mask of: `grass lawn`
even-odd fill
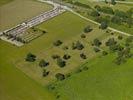
[[[4,42],[0,40],[0,58],[0,100],[54,100],[54,95],[50,94],[47,89],[34,81],[19,70],[18,70],[12,62],[13,59],[17,59],[17,56],[20,56],[21,56],[21,52],[18,51],[19,53],[19,55],[17,53],[17,52],[18,48],[11,46],[11,45]]]
[[[10,2],[14,0],[0,0],[0,6],[1,6]]]
[[[133,73],[133,61],[131,58],[129,61],[122,65],[118,66],[111,62],[116,57],[112,54],[109,55],[101,58],[98,58],[88,61],[88,63],[83,66],[87,66],[90,68],[86,71],[84,71],[80,73],[74,74],[72,76],[65,80],[56,84],[56,88],[55,90],[58,95],[60,95],[60,96],[59,100],[133,100],[133,87],[132,82],[133,84],[133,77],[132,79]]]
[[[9,28],[13,27],[20,23],[33,17],[36,16],[41,13],[49,10],[52,9],[52,6],[47,4],[38,2],[33,0],[13,0],[13,1],[5,5],[1,6],[0,7],[0,31],[2,31]]]

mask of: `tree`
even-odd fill
[[[52,55],[53,60],[54,59],[56,59],[60,58],[60,56],[56,54],[57,55]]]
[[[84,32],[87,33],[92,31],[93,30],[88,24],[88,26],[84,28]]]
[[[43,72],[43,77],[46,77],[49,73],[50,72],[45,70],[47,69],[44,69]]]
[[[81,34],[81,38],[86,38],[86,35],[85,34]]]
[[[71,58],[71,56],[67,54],[66,54],[62,57],[66,60],[67,60]]]
[[[108,54],[108,52],[104,51],[102,53],[103,57],[104,56]]]
[[[66,65],[66,62],[60,58],[58,58],[57,61],[57,65],[62,68],[63,67]]]
[[[114,45],[118,42],[117,41],[116,42],[114,38],[109,38],[107,42],[105,43],[107,47],[108,46]]]
[[[106,29],[108,26],[107,22],[101,22],[100,28],[102,29]]]
[[[116,4],[115,0],[111,0],[111,4],[114,5]]]
[[[96,38],[96,40],[95,38],[93,42],[95,46],[100,46],[102,44],[99,39]]]
[[[61,73],[58,73],[55,75],[56,79],[61,81],[65,79],[65,75]]]
[[[83,44],[78,41],[76,43],[76,49],[81,50],[84,48]]]
[[[94,47],[94,51],[96,52],[100,52],[100,49],[96,47]]]
[[[100,16],[100,13],[97,11],[93,10],[90,14],[91,16],[96,17]]]
[[[122,34],[121,36],[120,34],[118,37],[119,40],[122,40],[123,38]]]
[[[56,46],[60,46],[63,42],[59,40],[58,40],[53,43],[55,47]]]
[[[87,58],[85,54],[83,53],[81,53],[80,56],[82,59],[86,59]]]
[[[115,23],[116,24],[121,24],[122,22],[121,18],[118,16],[114,16],[111,18],[111,22]]]
[[[39,63],[40,68],[41,67],[45,67],[49,65],[49,62],[46,62],[46,61],[42,59]]]
[[[30,62],[34,62],[36,60],[36,56],[34,54],[30,53],[28,53],[25,60]]]

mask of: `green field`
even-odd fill
[[[17,67],[18,68],[37,81],[42,84],[45,85],[54,80],[55,80],[55,75],[57,72],[61,72],[65,74],[66,74],[72,71],[76,68],[81,64],[85,62],[86,60],[81,59],[79,55],[81,54],[79,53],[84,53],[86,54],[88,59],[90,59],[96,56],[91,45],[91,41],[93,41],[93,39],[98,38],[102,40],[107,38],[111,37],[111,35],[106,33],[105,32],[104,30],[100,30],[97,25],[95,25],[89,22],[84,20],[77,16],[76,16],[69,12],[67,12],[59,16],[36,27],[42,30],[46,30],[48,32],[38,39],[34,40],[33,42],[28,44],[27,46],[33,45],[37,48],[37,47],[42,49],[39,50],[38,48],[38,50],[35,54],[37,55],[37,61],[33,63],[28,63],[24,61],[24,58],[21,58],[14,62]],[[52,55],[54,55],[57,54],[62,57],[63,57],[64,54],[68,54],[71,55],[71,59],[67,61],[67,64],[65,68],[61,68],[57,65],[55,60],[52,59]],[[41,59],[45,59],[45,60],[50,62],[50,64],[46,69],[51,72],[50,73],[47,77],[43,78],[42,77],[42,68],[40,68],[38,64]],[[78,40],[84,44],[85,48],[84,50],[72,50],[71,48],[72,43],[78,41]],[[80,36],[83,32],[84,27],[88,26],[86,25],[90,25],[90,26],[95,29],[90,33],[86,34],[86,38],[84,39],[83,40]],[[61,40],[63,43],[60,47],[56,47],[52,44],[57,40]],[[64,50],[63,47],[65,47],[66,45],[69,49],[68,50]],[[34,42],[40,43],[38,44],[40,45],[34,45],[34,44]],[[31,51],[29,52],[32,52],[32,50],[30,49]]]
[[[0,0],[0,6],[4,5],[14,0]]]
[[[102,50],[107,49],[104,44],[108,38],[112,37],[117,38],[119,34],[117,33],[111,36],[112,30],[108,33],[104,30],[99,29],[99,26],[98,26],[75,15],[69,12],[66,12],[58,16],[35,27],[37,29],[46,31],[46,34],[41,36],[27,44],[21,47],[17,47],[1,40],[0,41],[0,100],[133,100],[133,87],[132,85],[133,81],[132,77],[133,73],[133,61],[131,58],[125,63],[119,66],[113,63],[113,61],[116,55],[112,53],[106,56],[101,56],[101,52],[96,54],[93,49],[92,42],[95,38],[100,39],[103,43],[100,48],[102,52]],[[33,11],[35,11],[34,14],[41,13],[37,11],[45,11],[51,9],[52,7],[48,5],[40,3],[30,0],[16,0],[12,2],[4,5],[2,7],[3,10],[6,5],[6,9],[14,11],[14,15],[18,15],[21,9],[23,12],[21,20],[25,20],[23,14],[26,13],[26,19],[34,16]],[[62,57],[65,54],[71,54],[71,59],[67,61],[66,67],[60,69],[56,62],[50,57],[54,54],[58,54]],[[42,59],[49,61],[50,65],[45,69],[51,72],[47,77],[42,77],[42,71],[43,71],[41,67],[39,67],[39,61]],[[71,47],[72,43],[78,40],[84,44],[85,48],[81,51],[77,50],[72,50]],[[58,72],[65,74],[71,73],[71,76],[63,81],[56,81],[55,76]],[[30,52],[37,56],[37,60],[34,62],[26,62],[25,59],[26,55]],[[89,25],[93,28],[93,31],[85,34],[86,38],[80,38],[83,33],[84,28]],[[56,40],[60,40],[64,43],[58,47],[53,46],[53,44]],[[18,19],[7,21],[9,26],[11,22],[12,23],[16,24],[20,21],[19,17]],[[81,59],[79,55],[82,53],[84,53],[88,56],[86,60]],[[80,72],[76,72],[81,68],[85,67],[86,66],[90,69]],[[49,90],[48,86],[51,84],[55,86],[54,91]],[[14,6],[20,8],[18,9],[12,9],[13,5],[17,3],[21,7]],[[7,24],[5,20],[4,25],[1,27],[5,28]],[[8,17],[13,15],[11,13],[7,13]],[[68,46],[68,50],[62,49],[66,46]],[[23,9],[21,3],[26,5]],[[30,7],[30,10],[25,11],[24,10]],[[57,95],[61,96],[57,99],[55,98],[59,96]],[[124,35],[123,39],[127,38]],[[32,9],[36,7],[38,9]],[[1,17],[6,15],[0,15]]]
[[[17,56],[21,56],[21,52],[20,52],[19,48],[15,47],[0,40],[0,58],[0,100],[43,100],[53,100],[54,96],[55,95],[50,94],[45,87],[43,87],[27,76],[15,67],[13,63],[12,62],[13,59],[17,59]]]
[[[15,26],[20,23],[24,21],[34,17],[41,13],[49,10],[53,8],[52,7],[51,5],[46,5],[48,4],[38,2],[33,0],[13,0],[13,1],[6,4],[2,6],[0,6],[0,31],[2,31],[10,28]],[[3,1],[4,3],[6,0],[5,1],[3,0],[1,1],[1,0],[0,1],[2,2]],[[2,3],[0,3],[1,5]]]
[[[84,71],[80,73],[72,74],[73,75],[64,81],[56,84],[56,88],[55,90],[58,95],[60,95],[60,99],[58,100],[133,100],[133,84],[132,86],[133,81],[132,77],[133,73],[133,60],[131,59],[127,62],[124,64],[120,66],[115,65],[112,61],[115,57],[114,54],[111,54],[105,57],[99,58],[98,58],[88,61],[88,63],[83,66],[87,66],[90,68],[86,71]]]

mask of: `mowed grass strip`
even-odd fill
[[[60,99],[58,100],[133,100],[133,84],[132,86],[133,80],[132,78],[133,74],[133,69],[132,64],[133,66],[133,61],[132,59],[128,60],[129,61],[124,64],[120,65],[121,66],[116,65],[112,62],[115,58],[114,54],[108,54],[110,55],[100,58],[96,58],[92,60],[88,61],[88,63],[83,66],[85,66],[89,67],[89,69],[80,73],[76,74],[72,74],[72,76],[65,80],[56,84],[56,91],[59,96],[60,94]]]
[[[10,28],[15,26],[20,23],[24,21],[32,18],[40,14],[41,13],[49,10],[52,9],[52,5],[49,5],[44,3],[38,2],[34,0],[13,0],[12,2],[8,3],[7,4],[0,7],[0,31],[2,31]]]

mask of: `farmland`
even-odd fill
[[[132,33],[132,27],[130,31],[125,26],[121,25],[111,25],[118,28],[116,29],[123,29],[127,32],[125,35],[119,32],[115,32],[109,29],[107,23],[102,23],[99,25],[92,23],[92,21],[86,20],[84,17],[78,16],[69,10],[70,11],[65,11],[59,15],[52,18],[40,24],[28,29],[24,33],[20,35],[23,40],[27,42],[26,44],[20,47],[7,43],[0,39],[0,100],[133,100],[133,87],[132,85],[133,81],[132,77],[133,73],[133,37],[128,35]],[[31,18],[41,13],[52,9],[51,5],[35,1],[36,0],[15,0],[11,1],[5,0],[6,1],[1,3],[1,9],[0,19],[2,18],[1,25],[0,29],[3,30],[7,28],[11,27]],[[121,6],[119,5],[113,7],[113,9],[118,9],[125,6],[123,3]],[[131,7],[126,4],[126,8],[121,10],[126,11]],[[80,0],[80,2],[85,3],[89,2],[86,0]],[[7,16],[11,18],[10,21],[4,16]],[[86,17],[94,20],[92,16]],[[104,6],[105,6],[104,2],[99,4]],[[82,8],[80,10],[86,11],[86,9]],[[82,15],[87,16],[83,14],[85,13],[78,12]],[[9,14],[8,11],[14,12]],[[12,19],[13,15],[16,18]],[[91,2],[93,7],[94,7],[93,3]],[[25,7],[21,6],[25,4]],[[74,9],[75,11],[80,9]]]
[[[45,4],[35,1],[31,0],[13,0],[13,1],[1,6],[0,9],[0,30],[3,31],[10,28],[15,26],[25,21],[26,20],[30,19],[36,16],[41,13],[49,10],[52,9],[52,6]],[[3,1],[5,0],[1,0]]]

